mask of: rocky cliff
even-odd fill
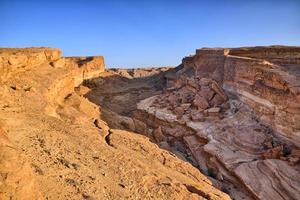
[[[215,188],[212,182],[189,163],[181,160],[174,154],[160,148],[146,137],[128,131],[112,128],[102,119],[106,111],[97,105],[90,102],[85,96],[90,92],[89,88],[79,85],[85,80],[96,77],[111,77],[117,73],[105,72],[103,57],[61,57],[61,50],[46,48],[29,48],[25,49],[0,49],[0,155],[0,199],[7,199],[168,199],[231,199],[228,195]],[[102,82],[96,81],[100,88],[106,87]],[[142,77],[143,73],[130,73]],[[115,84],[120,85],[118,81],[113,78]],[[144,91],[152,89],[145,87]],[[143,85],[150,84],[151,80]],[[124,81],[129,79],[120,78]]]
[[[195,55],[184,58],[182,63],[178,68],[167,73],[166,78],[168,88],[161,94],[146,99],[139,102],[134,117],[145,122],[153,131],[146,134],[155,140],[162,145],[167,143],[170,149],[177,152],[200,169],[204,173],[212,177],[216,185],[220,184],[234,199],[300,199],[299,155],[299,121],[300,113],[299,88],[300,82],[299,47],[269,46],[271,47],[254,47],[227,49],[220,48],[214,49],[205,48],[197,50]]]
[[[62,57],[60,50],[47,48],[7,49],[0,49],[0,198],[5,199],[231,199],[278,199],[287,200],[300,198],[300,97],[299,93],[300,81],[300,47],[271,46],[267,47],[215,48],[198,49],[195,54],[184,58],[179,66],[175,68],[171,67],[139,69],[105,69],[103,57]]]
[[[300,47],[271,46],[269,47],[252,47],[225,49],[208,49],[206,48],[197,50],[195,55],[184,59],[183,60],[184,69],[191,67],[194,68],[196,76],[200,77],[209,77],[222,84],[223,88],[231,94],[236,96],[243,102],[244,102],[256,112],[256,116],[265,123],[271,125],[277,135],[288,139],[298,145],[300,141],[299,117],[299,83]]]

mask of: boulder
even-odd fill
[[[165,137],[162,131],[160,126],[154,130],[152,134],[153,134],[154,139],[158,142],[165,141]]]
[[[192,121],[205,121],[205,117],[203,113],[204,112],[195,111],[197,112],[193,112],[190,114]]]
[[[183,116],[184,112],[184,108],[180,107],[176,107],[173,111],[175,115],[176,113],[177,118],[181,118]]]
[[[220,96],[222,97],[224,101],[228,99],[227,96],[223,90],[218,84],[217,82],[213,81],[212,82],[211,86],[212,90],[213,90]]]
[[[220,106],[225,102],[223,97],[222,97],[217,93],[216,93],[213,98],[209,103],[211,106]]]
[[[202,86],[200,91],[198,91],[198,94],[203,97],[208,101],[209,101],[211,100],[215,93],[210,87],[206,86]]]
[[[209,107],[209,103],[208,102],[204,97],[199,95],[200,94],[196,94],[195,99],[194,97],[193,105],[196,106],[199,111],[205,110],[205,109]]]
[[[204,112],[206,115],[211,116],[219,116],[219,114],[221,110],[219,107],[211,107],[213,108],[206,109]]]

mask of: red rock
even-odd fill
[[[298,149],[294,149],[290,152],[292,153],[288,156],[287,160],[290,165],[295,165],[300,163],[300,150]]]
[[[221,106],[224,102],[224,97],[223,99],[220,95],[216,94],[215,95],[211,101],[208,103],[212,106]]]
[[[181,118],[183,116],[184,112],[184,108],[180,107],[176,107],[173,111],[177,116],[177,118]]]
[[[205,113],[209,116],[219,116],[220,110],[220,108],[218,107],[214,107],[210,108],[204,111],[204,113]]]
[[[190,103],[183,103],[185,104],[181,104],[180,107],[182,107],[185,111],[189,109],[191,105]]]
[[[194,99],[193,103],[194,107],[195,105],[199,111],[201,111],[209,107],[209,104],[206,99],[198,94],[197,93]]]
[[[190,78],[192,79],[188,79],[187,84],[192,87],[196,89],[196,91],[199,87],[199,86],[194,78]]]
[[[191,119],[194,121],[205,121],[205,118],[203,113],[198,111],[194,112],[192,112],[191,115]]]
[[[168,101],[170,105],[174,107],[175,106],[178,104],[178,99],[174,94],[170,94],[168,97]]]
[[[200,91],[198,91],[198,94],[203,97],[208,101],[211,100],[215,93],[211,88],[206,86],[202,86]]]
[[[278,146],[278,147],[273,148],[267,151],[263,154],[263,157],[266,159],[279,159],[282,151],[282,146]]]
[[[213,79],[206,78],[202,78],[199,80],[199,84],[202,86],[209,86],[211,84],[212,80]]]
[[[211,86],[211,87],[218,95],[222,97],[224,101],[227,100],[227,97],[225,93],[221,87],[216,83],[218,82],[212,81]]]
[[[152,134],[153,134],[153,136],[157,142],[165,141],[165,137],[162,131],[160,125],[158,128],[154,130]]]

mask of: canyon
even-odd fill
[[[52,48],[0,48],[0,199],[234,199],[239,200],[243,199],[280,200],[300,199],[300,47],[284,46],[264,46],[258,47],[224,48],[198,48],[195,53],[182,59],[182,63],[176,67],[141,68],[129,69],[106,69],[103,56],[81,57],[63,57],[61,50]]]

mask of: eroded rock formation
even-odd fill
[[[82,86],[78,87],[84,80],[96,77],[111,77],[109,72],[104,72],[104,62],[102,57],[78,57],[74,58],[62,57],[60,50],[47,48],[30,48],[26,49],[0,49],[0,190],[0,199],[7,199],[231,199],[228,195],[215,188],[210,180],[189,163],[181,160],[174,154],[160,148],[146,137],[128,131],[112,128],[102,117],[105,113],[101,113],[101,108],[84,97],[90,92],[89,88]],[[148,88],[161,79],[159,74],[157,79],[151,79],[138,86],[145,88],[135,100],[139,100],[149,97],[163,88]],[[128,123],[122,123],[125,127],[130,125],[130,119],[135,122],[134,130],[139,130],[146,123],[127,117]],[[129,75],[144,77],[143,72],[133,73],[128,71]],[[96,87],[102,87],[101,80],[95,79]],[[164,69],[152,71],[154,74],[165,73]],[[133,84],[129,91],[136,91]],[[123,96],[119,96],[119,100],[123,101]],[[129,108],[135,110],[134,104]],[[118,79],[114,84],[120,84]],[[123,95],[131,93],[124,91]],[[118,117],[123,118],[119,115],[114,115]],[[86,81],[91,84],[94,82]]]
[[[160,137],[174,148],[181,149],[183,143],[190,151],[194,163],[205,173],[222,182],[233,198],[240,199],[242,195],[237,192],[242,191],[248,198],[263,199],[296,199],[300,198],[299,147],[300,101],[299,86],[300,82],[299,77],[300,67],[299,62],[300,48],[276,46],[234,49],[198,49],[196,55],[185,58],[179,70],[171,75],[167,75],[169,88],[163,94],[148,98],[138,103],[138,110],[133,117],[140,119],[147,119],[146,124],[154,129],[159,128],[162,133]],[[150,133],[149,137],[157,138],[154,133]],[[234,185],[233,189],[230,184]],[[189,71],[193,71],[192,75]]]
[[[197,50],[195,55],[184,58],[181,65],[173,69],[160,71],[159,69],[149,72],[134,70],[117,70],[107,71],[105,76],[91,80],[85,84],[92,90],[85,95],[93,102],[103,107],[103,115],[113,127],[134,131],[147,136],[153,142],[158,144],[162,148],[172,152],[179,158],[192,164],[209,177],[215,186],[229,194],[233,199],[300,199],[300,185],[299,124],[300,106],[298,89],[300,84],[299,77],[299,66],[300,47],[272,46],[270,47],[254,47],[226,49],[222,48],[213,49],[205,48]],[[144,77],[134,76],[141,73],[146,73]]]
[[[61,50],[46,48],[11,49],[0,49],[0,197],[7,199],[230,199],[300,199],[300,79],[300,47],[271,46],[267,47],[224,48],[205,48],[197,50],[195,55],[185,57],[177,68],[117,69],[105,70],[103,57],[61,57]]]

